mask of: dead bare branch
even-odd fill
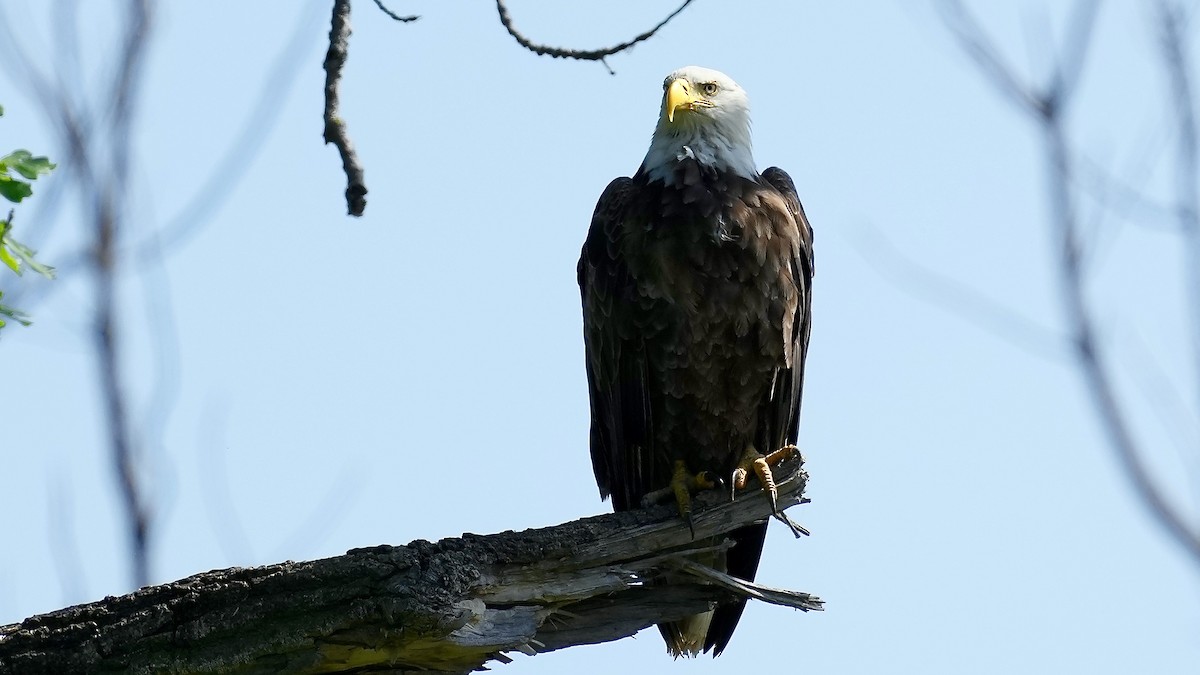
[[[694,0],[686,0],[674,11],[652,28],[628,41],[606,48],[587,50],[570,49],[534,43],[515,28],[503,0],[495,0],[501,22],[509,34],[524,48],[540,56],[550,56],[554,58],[564,58],[582,60],[601,61],[612,75],[616,73],[607,65],[605,58],[630,48],[650,38],[685,9]]]
[[[348,183],[345,193],[349,215],[361,216],[365,210],[367,189],[365,185],[363,169],[340,113],[340,89],[341,73],[348,55],[348,41],[351,33],[350,20],[350,0],[335,0],[332,15],[329,47],[324,63],[326,74],[325,88],[324,139],[326,144],[333,143],[340,153]]]
[[[406,23],[415,21],[421,18],[417,15],[411,15],[403,16],[395,13],[384,5],[381,0],[373,0],[379,9],[391,18],[397,21]]]

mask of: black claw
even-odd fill
[[[695,540],[696,535],[695,534],[694,523],[691,510],[690,510],[683,513],[683,518],[685,522],[688,526],[691,536],[692,540]]]
[[[809,536],[810,532],[804,527],[791,519],[783,511],[775,514],[774,516],[790,528],[796,538],[800,538],[802,536]]]
[[[699,474],[698,478],[709,482],[713,484],[715,489],[724,487],[725,481],[720,476],[713,472],[709,471],[703,471]]]

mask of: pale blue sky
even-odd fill
[[[636,170],[649,140],[665,73],[693,62],[726,71],[751,94],[757,161],[792,173],[817,235],[814,325],[800,443],[810,461],[812,503],[791,513],[814,533],[802,542],[773,527],[759,574],[764,583],[817,593],[829,603],[820,615],[752,605],[724,657],[674,666],[692,672],[745,672],[752,667],[826,673],[1190,673],[1200,661],[1200,591],[1195,570],[1149,525],[1101,438],[1070,363],[1053,352],[1059,321],[1036,135],[1031,125],[979,77],[926,3],[697,2],[654,39],[601,65],[535,57],[511,42],[489,3],[407,2],[394,9],[425,15],[416,24],[397,25],[358,0],[342,108],[366,169],[369,202],[364,219],[346,218],[339,159],[320,139],[327,3],[171,3],[158,14],[137,131],[133,223],[138,238],[169,221],[197,192],[240,129],[277,55],[300,21],[306,41],[296,84],[274,102],[279,118],[210,222],[157,269],[127,277],[123,295],[130,388],[156,505],[155,581],[166,581],[214,568],[337,555],[353,547],[547,525],[609,510],[596,493],[586,449],[588,417],[575,263],[595,200],[610,178]],[[8,514],[0,547],[0,623],[129,590],[125,541],[106,457],[88,331],[90,296],[78,277],[32,308],[35,327],[4,329],[0,509]],[[1142,428],[1158,449],[1156,465],[1184,495],[1188,465],[1174,454],[1138,386],[1148,371],[1165,370],[1185,395],[1196,391],[1183,347],[1176,243],[1166,233],[1108,218],[1100,222],[1094,294]],[[1073,137],[1096,160],[1155,189],[1169,139],[1150,21],[1133,2],[1106,7],[1073,120]],[[514,20],[533,39],[585,48],[611,44],[640,32],[674,8],[675,1],[564,3],[510,0]],[[514,673],[637,673],[670,666],[656,631],[631,640],[528,658],[500,669]],[[962,283],[1044,327],[1032,349],[970,307],[951,306],[894,267],[880,236],[916,263]],[[1022,71],[1050,56],[1040,2],[990,3],[981,18]],[[33,100],[0,68],[0,149],[20,145],[62,157]],[[48,184],[17,215],[18,232],[52,264],[79,245],[73,201],[55,215],[37,208]],[[113,24],[108,3],[84,3],[85,70],[94,86]],[[33,0],[4,0],[9,17],[34,14],[26,46],[46,55],[49,18]],[[169,290],[170,312],[149,312],[146,287]],[[160,355],[149,326],[177,335],[176,349]],[[2,277],[0,290],[47,282]]]

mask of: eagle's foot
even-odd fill
[[[673,499],[677,506],[680,517],[687,523],[694,537],[694,529],[692,519],[692,495],[700,491],[714,489],[720,487],[722,482],[716,475],[708,471],[704,471],[694,474],[689,471],[682,460],[677,459],[670,484],[664,488],[650,492],[643,497],[642,502],[643,507],[647,507]]]
[[[682,478],[680,472],[680,466],[684,463],[676,462],[676,471],[670,484],[663,488],[650,492],[643,496],[641,503],[642,508],[648,508],[674,500],[678,503],[676,496],[677,480],[683,482],[686,486],[688,493],[694,494],[704,490],[715,489],[723,486],[724,481],[712,472],[704,471],[697,474],[690,474],[684,465]]]
[[[676,460],[670,487],[673,492],[680,516],[687,524],[693,538],[696,538],[692,516],[692,494],[701,490],[717,488],[718,482],[713,480],[713,476],[707,472],[692,474],[682,460]]]
[[[787,445],[766,455],[761,454],[752,445],[747,447],[740,462],[733,472],[731,499],[735,495],[737,490],[745,488],[748,482],[751,472],[756,475],[761,485],[763,492],[767,494],[772,508],[772,512],[778,515],[778,493],[771,467],[799,453],[798,447],[794,445]]]

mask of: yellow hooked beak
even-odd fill
[[[669,122],[673,122],[675,111],[680,108],[691,110],[696,106],[698,99],[691,94],[688,83],[683,79],[675,79],[669,84],[666,95],[666,111]]]

